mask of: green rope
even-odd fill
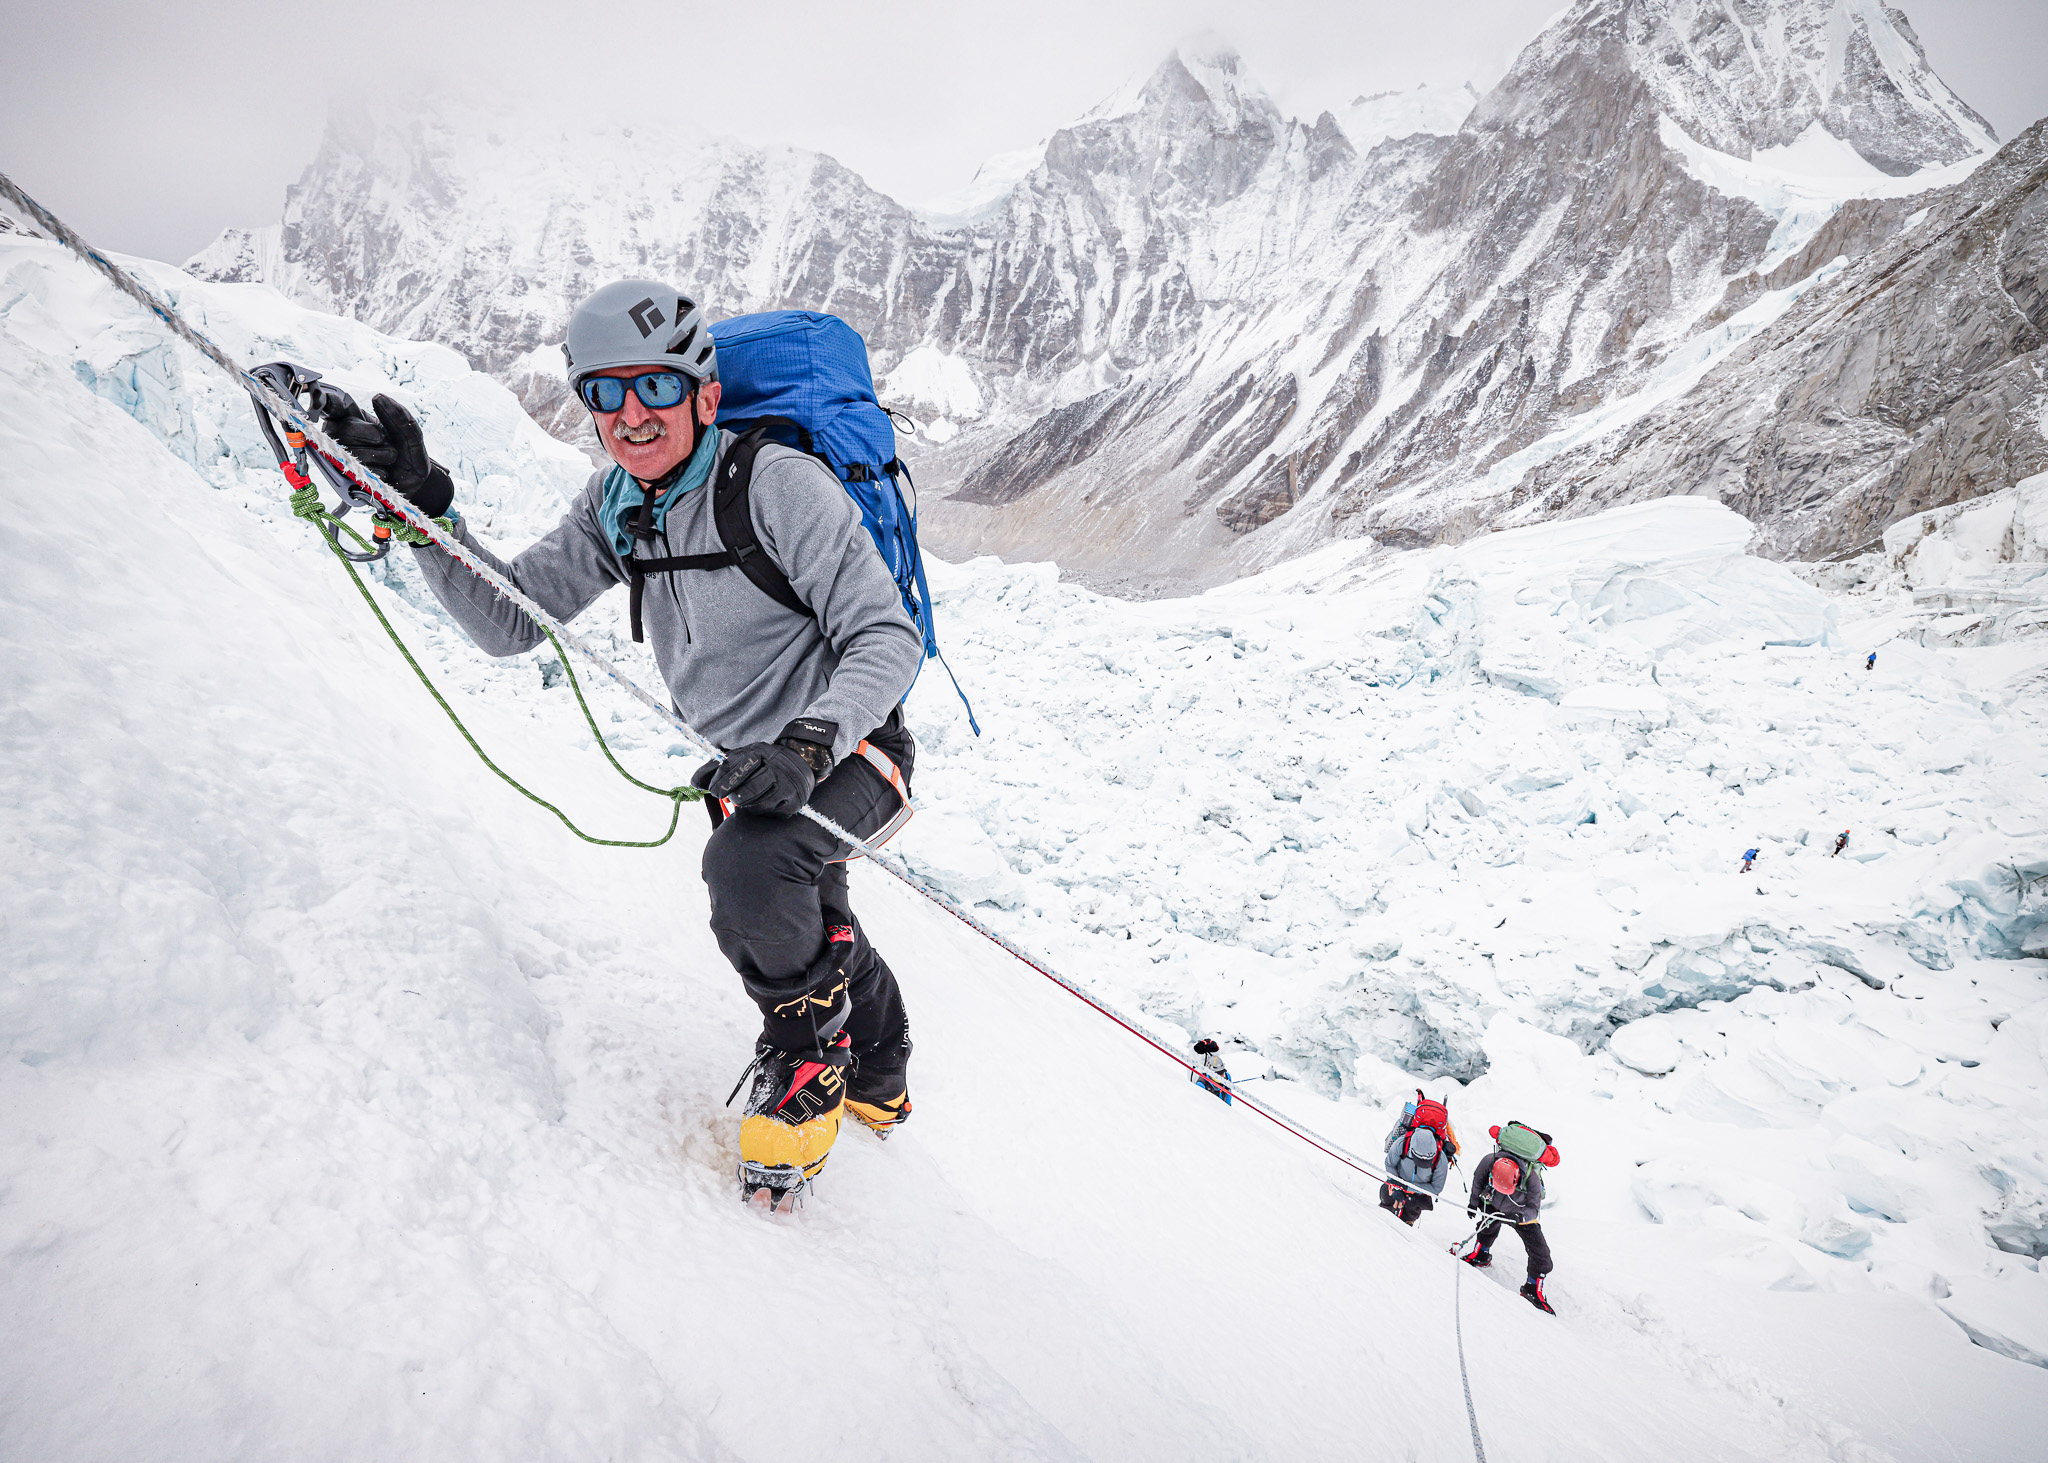
[[[493,773],[526,798],[554,814],[575,836],[595,845],[625,848],[658,848],[670,840],[678,827],[682,804],[702,799],[703,793],[691,785],[662,790],[633,776],[616,758],[594,719],[570,660],[551,631],[541,628],[560,660],[583,715],[602,753],[621,777],[641,789],[672,801],[671,824],[661,838],[648,842],[601,839],[583,832],[558,807],[529,790],[496,764],[476,740],[401,639],[338,542],[323,531],[322,538],[348,572],[353,584],[403,658],[473,751]],[[347,534],[366,552],[375,546],[322,506],[317,489],[310,485],[294,492],[289,499],[293,514],[319,529],[329,525]],[[393,536],[407,542],[430,543],[424,534],[400,522],[389,526]],[[444,519],[438,521],[452,534],[453,525]]]

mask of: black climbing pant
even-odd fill
[[[1509,1226],[1518,1234],[1527,1253],[1528,1275],[1532,1278],[1545,1276],[1554,1268],[1550,1249],[1538,1223],[1531,1222]],[[1477,1230],[1478,1248],[1489,1252],[1502,1226],[1502,1220],[1490,1219]]]
[[[763,1039],[781,1050],[807,1050],[843,1029],[849,1036],[855,1064],[848,1095],[860,1101],[890,1101],[904,1092],[911,1044],[905,1007],[894,974],[867,938],[850,906],[845,846],[805,816],[776,817],[742,811],[724,817],[717,801],[706,799],[715,828],[703,851],[702,872],[709,891],[712,931],[763,1015]],[[900,797],[882,773],[857,754],[838,764],[813,792],[809,805],[863,839],[882,829],[901,809]],[[908,787],[916,749],[899,709],[866,740],[894,761]]]

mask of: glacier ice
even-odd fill
[[[1567,1160],[1552,1181],[1563,1290],[1585,1298],[1584,1323],[1686,1357],[1707,1346],[1708,1318],[1671,1319],[1656,1297],[1706,1275],[1745,1317],[1772,1295],[1809,1301],[1837,1330],[1905,1337],[1922,1314],[2002,1368],[2037,1348],[2023,1324],[2048,1235],[2042,962],[2022,956],[2047,914],[2048,820],[2033,641],[1967,648],[1892,641],[1869,672],[1864,647],[1913,613],[1905,587],[1836,591],[1822,577],[1746,557],[1747,524],[1716,502],[1679,498],[1399,556],[1345,544],[1198,598],[1127,604],[1086,593],[1044,565],[932,564],[953,662],[987,714],[979,742],[935,682],[913,697],[923,811],[899,845],[998,926],[1170,1034],[1223,1036],[1252,1090],[1361,1149],[1420,1081],[1446,1092],[1469,1143],[1490,1123],[1520,1116],[1556,1133]],[[500,1077],[514,1132],[545,1137],[597,1089],[622,1109],[639,1100],[615,1032],[682,1020],[627,939],[592,920],[504,908],[435,877],[421,887],[463,911],[445,963],[579,985],[588,1006],[495,1005],[468,985],[429,987],[471,1005],[446,1038],[513,1065]],[[259,287],[205,286],[155,273],[238,350],[293,355],[359,391],[396,386],[419,402],[437,449],[458,460],[471,521],[508,549],[548,527],[586,467],[450,358],[291,306]],[[35,243],[0,245],[0,324],[143,425],[219,493],[300,541],[236,392],[206,383],[147,325]],[[564,776],[593,758],[564,688],[522,661],[482,661],[415,595],[403,563],[375,573],[376,592],[497,747],[571,749]],[[379,824],[422,869],[486,861],[532,837],[535,861],[571,858],[516,811],[429,833]],[[254,1039],[288,1045],[304,1015],[255,964],[225,964],[210,990],[247,992]],[[956,983],[973,947],[894,916],[874,893],[914,982]],[[662,1162],[692,1174],[721,1154],[691,1077]],[[81,1001],[33,1039],[43,1072],[74,1058],[107,1019]],[[298,893],[327,931],[345,929],[367,888],[338,873]],[[338,965],[317,959],[299,978],[340,1017],[356,997]],[[616,724],[628,752],[659,759],[673,739],[630,715]],[[1053,1140],[1037,1110],[1001,1139],[1012,1157]],[[452,756],[417,718],[391,756]],[[206,548],[231,581],[257,560],[239,540]],[[354,606],[330,598],[334,633],[359,657]],[[1063,1200],[1045,1218],[1048,1234],[1097,1220]],[[599,977],[620,968],[644,1010],[625,1010]],[[599,604],[582,623],[621,642],[617,606]],[[1944,1432],[1983,1425],[1983,1409],[1939,1413]],[[1874,862],[1827,856],[1840,827]],[[584,1088],[551,1076],[565,1041]],[[975,1107],[967,1077],[933,1111]],[[1122,1074],[1121,1046],[1086,1058]],[[984,1053],[971,1081],[997,1081]]]

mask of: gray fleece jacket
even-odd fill
[[[762,545],[816,617],[800,614],[774,601],[735,568],[650,575],[643,596],[644,629],[680,716],[723,749],[776,738],[793,718],[814,718],[836,723],[835,761],[883,722],[906,693],[921,661],[922,643],[854,502],[827,468],[799,452],[769,444],[757,455],[749,494],[752,520]],[[558,619],[570,621],[605,591],[628,581],[599,514],[605,473],[598,472],[554,529],[506,563],[487,550],[462,522],[456,532],[462,542]],[[413,551],[425,578],[443,605],[481,649],[494,656],[519,654],[545,641],[541,631],[519,610],[436,547]],[[669,508],[661,537],[634,545],[635,556],[653,558],[721,552],[708,484],[684,495]],[[717,460],[721,466],[735,439],[724,433]]]

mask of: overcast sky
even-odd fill
[[[1086,110],[1134,73],[1151,69],[1180,36],[1209,27],[1235,44],[1284,110],[1307,117],[1363,92],[1469,80],[1485,89],[1564,0],[1236,0],[1042,0],[1029,4],[942,0],[779,0],[726,6],[579,5],[559,0],[366,0],[326,7],[220,0],[181,6],[130,0],[11,0],[0,7],[0,167],[97,242],[125,252],[182,261],[224,226],[275,222],[285,190],[315,152],[329,96],[350,90],[487,89],[535,108],[676,114],[748,140],[792,142],[830,152],[899,200],[916,203],[963,185],[984,156],[1028,145]],[[2007,138],[2048,111],[2048,0],[1905,0],[1935,68]]]

